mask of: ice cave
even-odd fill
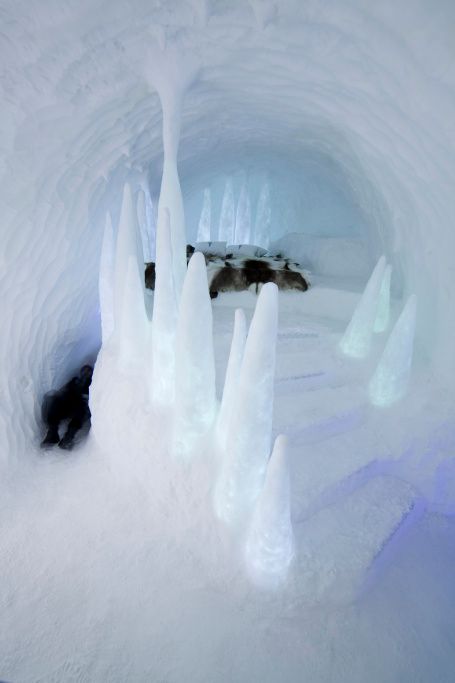
[[[0,159],[2,322],[0,497],[0,680],[6,683],[366,683],[451,683],[455,678],[455,457],[453,260],[455,251],[455,4],[449,0],[119,0],[0,0]],[[71,450],[43,447],[42,401],[86,364],[95,366],[88,399],[91,415]]]

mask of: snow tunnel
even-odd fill
[[[201,234],[217,240],[227,188],[231,187],[235,214],[243,197],[242,241],[263,242],[303,263],[315,279],[360,295],[382,254],[392,268],[392,293],[399,309],[408,301],[417,308],[415,355],[432,388],[450,402],[453,392],[455,311],[452,304],[455,203],[455,58],[454,47],[455,5],[448,0],[369,3],[362,0],[152,0],[78,0],[0,0],[0,83],[2,98],[0,137],[0,195],[2,238],[2,366],[0,471],[7,477],[35,457],[34,445],[39,441],[39,405],[46,391],[61,384],[83,363],[94,360],[101,344],[98,278],[106,213],[117,232],[125,184],[131,185],[143,237],[144,261],[154,260],[158,201],[163,170],[163,110],[181,86],[166,126],[179,133],[178,168],[184,203],[187,241],[195,244]],[[422,489],[452,492],[453,466],[446,465]],[[354,411],[341,414],[326,429],[346,429],[365,418]],[[262,521],[274,506],[262,501],[252,552],[262,543]],[[388,466],[372,463],[358,477],[389,474]],[[448,449],[454,437],[450,430],[427,447]],[[308,534],[321,553],[320,567],[331,564],[318,543],[318,530]],[[286,463],[278,461],[281,490],[288,490]],[[382,490],[375,479],[368,497],[382,505]],[[201,227],[207,196],[210,200],[210,226]],[[317,514],[329,487],[307,509]],[[312,444],[317,430],[310,425],[304,437]],[[338,503],[353,484],[351,480],[335,497]],[[298,416],[287,426],[297,434]],[[383,522],[388,534],[394,522],[392,518]],[[284,446],[278,441],[277,455],[283,459]],[[383,551],[378,543],[367,558]],[[382,438],[379,418],[374,437]],[[370,532],[382,525],[372,518]],[[318,673],[307,680],[328,680]],[[217,666],[211,661],[206,680]]]
[[[5,395],[10,398],[20,388],[21,401],[4,421],[9,443],[15,443],[28,427],[33,395],[62,377],[63,367],[79,360],[99,335],[96,282],[101,240],[101,216],[108,206],[116,217],[121,187],[127,177],[157,190],[162,160],[160,101],[147,73],[147,49],[154,43],[163,56],[179,50],[197,62],[198,77],[186,94],[183,110],[179,165],[191,230],[208,178],[215,187],[230,173],[249,172],[257,186],[260,173],[271,173],[276,213],[272,239],[287,232],[315,232],[332,237],[344,232],[359,243],[364,259],[356,275],[366,272],[384,251],[396,269],[403,293],[414,291],[419,299],[418,337],[435,369],[442,374],[453,366],[451,298],[453,197],[453,110],[450,29],[453,20],[451,4],[438,3],[439,12],[428,13],[426,3],[366,7],[362,2],[339,5],[262,2],[239,3],[182,2],[172,8],[149,8],[135,1],[128,17],[117,4],[109,10],[101,3],[84,3],[76,10],[65,4],[42,10],[32,3],[28,13],[18,4],[4,3],[2,153],[3,260],[9,271],[4,283],[8,304],[4,317],[4,346],[9,358]]]

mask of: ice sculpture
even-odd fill
[[[145,262],[155,261],[154,231],[153,210],[151,199],[148,190],[143,188],[140,188],[137,194],[137,215],[142,242]]]
[[[378,365],[369,385],[369,394],[371,402],[375,405],[380,406],[390,405],[403,397],[406,393],[409,380],[412,362],[416,315],[417,300],[415,295],[411,295],[408,300],[390,335]]]
[[[385,256],[381,256],[373,272],[357,305],[350,322],[340,342],[340,348],[346,355],[357,358],[366,358],[370,352],[373,330],[378,310],[378,302],[386,264]]]
[[[265,182],[261,190],[257,205],[255,225],[254,242],[257,245],[267,249],[270,241],[271,219],[270,188],[269,183]]]
[[[248,193],[246,180],[242,185],[237,207],[235,227],[235,244],[249,244],[251,240],[251,214],[250,201]]]
[[[205,259],[202,253],[196,252],[190,260],[181,298],[176,341],[175,393],[172,454],[187,461],[199,440],[206,435],[213,425],[216,411],[215,382],[215,369],[212,322],[212,310],[208,287]]]
[[[379,295],[379,298],[377,314],[374,326],[374,333],[380,333],[386,331],[389,325],[390,317],[390,293],[391,275],[392,269],[390,263],[385,269]]]
[[[286,578],[289,566],[294,556],[295,548],[291,519],[290,500],[290,482],[287,458],[287,438],[283,435],[279,435],[276,439],[271,457],[268,464],[264,487],[256,503],[253,514],[247,538],[245,552],[247,571],[253,581],[257,584],[264,587],[274,587],[280,583]]]
[[[99,283],[99,295],[101,319],[102,339],[104,347],[114,331],[114,267],[115,257],[114,238],[111,217],[109,212],[106,216],[100,262]]]
[[[126,182],[124,189],[117,234],[115,259],[114,292],[114,311],[115,327],[120,319],[123,306],[123,299],[124,287],[127,277],[129,259],[130,255],[136,263],[136,267],[141,276],[143,275],[143,261],[142,249],[137,222],[136,210],[134,204],[130,185]]]
[[[216,431],[216,438],[221,451],[225,448],[230,419],[235,399],[246,340],[247,328],[245,315],[243,309],[236,309],[234,323],[234,327],[226,373],[222,398],[220,409],[217,420]]]
[[[136,257],[130,255],[128,259],[128,268],[122,294],[122,305],[118,319],[114,322],[119,333],[117,340],[119,353],[118,362],[121,369],[125,371],[133,364],[143,364],[145,359],[145,346],[147,335],[148,323],[144,304],[143,289],[143,279],[139,274]]]
[[[234,195],[232,181],[230,177],[226,182],[223,198],[220,216],[218,240],[230,244],[234,244],[235,215],[234,210]]]
[[[247,339],[238,384],[230,418],[225,455],[215,490],[214,498],[215,512],[219,518],[230,524],[234,523],[252,508],[262,488],[271,446],[273,404],[278,305],[278,289],[274,283],[267,283],[263,287],[259,295]]]
[[[205,188],[204,191],[203,201],[203,205],[199,222],[197,236],[197,242],[199,243],[210,242],[211,226],[211,194],[209,188]]]
[[[172,257],[170,219],[169,210],[165,208],[160,210],[157,223],[156,254],[156,275],[152,321],[151,358],[151,371],[149,375],[149,392],[152,402],[156,404],[167,405],[171,404],[174,398],[175,358],[175,351],[174,347],[177,322],[177,306],[172,269]]]

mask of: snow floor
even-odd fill
[[[274,421],[274,432],[289,435],[293,520],[298,552],[285,587],[266,593],[249,584],[242,565],[242,532],[231,535],[213,518],[211,499],[214,465],[207,447],[189,468],[176,463],[166,453],[167,416],[148,413],[137,390],[137,404],[118,427],[123,415],[106,415],[106,425],[111,421],[111,448],[101,449],[92,434],[71,452],[33,450],[9,476],[0,504],[0,679],[13,683],[119,682],[190,683],[244,682],[337,683],[448,683],[454,680],[455,658],[455,424],[453,408],[421,364],[417,366],[408,398],[388,410],[373,408],[367,401],[366,385],[385,340],[379,335],[369,362],[352,361],[341,356],[336,347],[358,295],[317,286],[304,295],[281,292]],[[218,393],[223,383],[235,307],[242,305],[250,318],[257,298],[250,292],[220,295],[213,306]]]

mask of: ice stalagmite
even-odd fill
[[[156,251],[156,270],[155,289],[152,322],[151,359],[151,372],[149,376],[149,393],[153,403],[163,405],[170,405],[174,399],[175,361],[175,337],[177,321],[177,307],[172,269],[172,256],[170,222],[169,210],[166,208],[159,211],[157,226]]]
[[[119,366],[126,371],[133,365],[142,366],[145,360],[145,351],[148,329],[148,322],[144,304],[142,278],[140,277],[137,266],[137,261],[134,256],[129,256],[127,272],[123,288],[122,306],[118,322],[119,338],[118,336]]]
[[[233,244],[234,242],[235,219],[234,202],[234,195],[232,181],[233,180],[229,179],[226,182],[223,198],[220,217],[218,239],[229,244]]]
[[[189,263],[180,302],[176,342],[175,395],[172,452],[174,456],[186,460],[190,458],[201,438],[205,436],[211,429],[214,421],[216,410],[215,381],[215,367],[213,342],[212,308],[208,289],[205,259],[202,253],[196,251]]]
[[[271,445],[275,363],[278,307],[278,289],[274,283],[267,283],[263,287],[258,298],[255,311],[246,342],[238,385],[234,399],[226,444],[226,453],[215,489],[214,505],[217,516],[228,523],[234,523],[252,508],[262,488]]]
[[[416,315],[417,300],[415,295],[411,295],[408,300],[390,335],[378,365],[369,385],[369,394],[371,402],[375,405],[384,406],[391,404],[403,397],[406,393],[409,380],[412,362]]]
[[[99,281],[99,295],[101,319],[102,337],[103,346],[105,346],[114,331],[114,266],[115,258],[114,237],[110,213],[107,213],[104,231],[100,262]]]
[[[244,182],[241,189],[237,207],[235,227],[235,244],[249,244],[251,240],[251,214],[250,201],[246,182]]]
[[[230,417],[232,413],[233,404],[236,399],[237,389],[245,345],[247,330],[245,315],[243,309],[236,309],[235,314],[234,327],[226,373],[222,398],[220,409],[217,420],[216,434],[218,445],[222,451],[224,450],[229,427]]]
[[[118,328],[123,309],[124,288],[127,276],[129,260],[131,256],[135,264],[139,276],[143,281],[144,263],[142,249],[137,222],[137,217],[136,208],[134,204],[130,185],[128,183],[124,185],[123,197],[118,227],[115,258],[114,293],[114,309],[115,331],[118,342]]]
[[[255,506],[247,538],[245,552],[246,564],[248,573],[253,582],[262,587],[274,587],[285,579],[291,562],[294,556],[294,539],[291,520],[290,499],[290,482],[286,451],[287,445],[287,440],[285,436],[281,435],[276,438],[272,454],[268,463],[265,484]]]
[[[268,182],[265,182],[262,187],[257,206],[256,215],[254,240],[254,244],[264,248],[268,248],[269,244],[271,228],[271,215],[270,192],[270,187]]]
[[[390,319],[390,293],[391,275],[392,269],[390,263],[385,269],[379,295],[379,298],[377,314],[374,326],[374,333],[382,333],[388,328]]]
[[[372,334],[378,310],[379,295],[386,265],[386,261],[385,256],[381,256],[367,284],[360,300],[357,305],[350,322],[340,342],[340,348],[348,356],[359,358],[366,358],[370,351]]]
[[[205,188],[204,191],[203,201],[203,205],[199,222],[198,226],[197,241],[198,243],[209,242],[211,235],[211,194],[209,188]]]

